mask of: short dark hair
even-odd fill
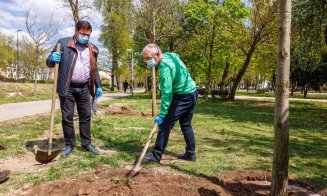
[[[82,20],[78,20],[78,21],[75,26],[75,27],[78,31],[82,29],[87,29],[92,31],[92,27],[90,23],[87,21]]]

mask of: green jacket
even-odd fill
[[[189,71],[181,60],[178,54],[167,52],[162,55],[162,60],[159,66],[159,72],[160,76],[159,80],[161,93],[162,93],[161,98],[160,116],[165,117],[167,114],[174,94],[185,94],[194,93],[196,90],[196,85],[190,75]]]

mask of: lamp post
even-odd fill
[[[134,95],[133,91],[134,87],[134,53],[133,49],[128,49],[128,51],[130,51],[132,55],[131,66],[131,92],[132,96]]]
[[[19,42],[18,37],[18,33],[23,30],[18,29],[17,32],[17,41],[16,56],[16,62],[17,70],[17,74],[16,78],[19,79],[19,63],[18,50]]]

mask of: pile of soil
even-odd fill
[[[269,180],[270,178],[267,174],[247,171],[238,171],[225,173],[216,177],[210,177],[203,175],[197,178],[162,169],[147,170],[143,169],[140,173],[132,178],[126,177],[129,171],[126,169],[106,169],[102,168],[93,172],[87,173],[74,179],[56,181],[47,183],[19,193],[21,195],[137,195],[141,196],[146,195],[196,195],[215,196],[219,195],[221,196],[238,195],[242,196],[253,195],[269,195],[270,184]],[[289,195],[314,195],[313,190],[309,190],[294,184],[289,187],[290,191]],[[323,195],[326,194],[322,192],[319,194]]]
[[[130,108],[129,108],[127,104],[120,103],[116,103],[111,105],[107,108],[106,107],[104,114],[106,115],[110,114],[111,115],[117,115],[134,116],[142,116],[151,117],[151,113],[146,113],[137,111]]]

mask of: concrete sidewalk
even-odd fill
[[[49,113],[50,115],[51,107],[51,100],[43,100],[39,101],[35,101],[27,102],[15,103],[0,105],[0,122],[1,122],[14,119],[22,118],[27,116],[31,116],[39,114]],[[106,100],[122,97],[130,96],[132,94],[126,93],[122,93],[118,92],[120,93],[112,93],[104,94],[97,100],[100,102]],[[56,101],[56,109],[60,109],[60,106],[58,98]],[[140,93],[144,92],[144,90],[134,90],[134,93]]]

